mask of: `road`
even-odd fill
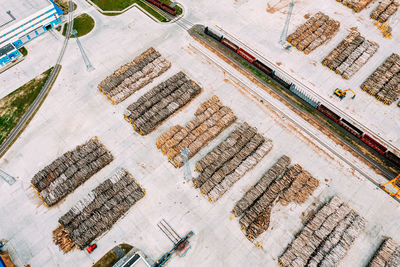
[[[65,53],[68,43],[73,26],[73,13],[72,15],[73,7],[73,2],[69,1],[68,9],[69,7],[68,22],[67,33],[65,37],[63,45],[54,67],[42,89],[27,111],[20,120],[4,142],[0,147],[0,155],[4,155],[4,154],[9,147],[19,135],[21,131],[25,126],[27,122],[31,119],[32,116],[36,111],[52,86],[56,79],[61,68],[61,62]]]

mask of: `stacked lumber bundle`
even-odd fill
[[[51,206],[55,204],[70,193],[113,160],[113,156],[99,141],[96,137],[91,139],[83,145],[78,146],[73,150],[67,152],[35,174],[31,181],[33,187],[44,202],[46,206]]]
[[[135,181],[132,175],[124,169],[120,169],[112,176],[103,182],[90,192],[85,198],[81,200],[59,219],[60,226],[53,233],[53,240],[63,251],[67,252],[72,249],[70,242],[76,245],[79,249],[83,249],[91,243],[95,239],[110,229],[116,221],[120,218],[139,200],[144,197],[145,192]]]
[[[200,189],[201,193],[208,196],[209,202],[216,201],[237,181],[242,177],[260,161],[272,148],[272,141],[264,138],[261,134],[257,133],[257,129],[249,126],[247,123],[242,123],[222,142],[211,151],[196,164],[196,170],[201,173],[198,177],[193,179],[194,186]]]
[[[169,160],[175,167],[179,167],[183,166],[184,160],[183,156],[181,152],[184,148],[188,148],[189,152],[187,157],[192,158],[198,151],[209,143],[213,139],[220,134],[223,130],[231,125],[237,118],[231,109],[223,105],[217,96],[213,96],[213,97],[201,104],[194,114],[195,118],[186,124],[185,127],[178,125],[172,127],[157,138],[156,142],[157,148],[161,149],[162,153],[167,155]]]
[[[201,87],[191,80],[190,81],[183,72],[179,72],[165,81],[158,85],[142,96],[135,102],[128,106],[126,113],[124,115],[126,120],[130,122],[135,130],[142,135],[148,134],[151,132],[166,119],[179,109],[187,104],[201,92]]]
[[[98,87],[101,92],[114,104],[120,103],[134,93],[153,81],[153,79],[159,76],[169,69],[171,65],[161,54],[151,47],[137,57],[132,61],[122,66],[112,74],[103,80]]]
[[[376,20],[382,23],[386,22],[392,15],[396,13],[398,9],[400,4],[400,0],[382,0],[384,1],[380,2],[378,6],[372,11],[371,15],[370,15],[372,19]]]
[[[374,73],[373,73],[362,83],[361,88],[366,91],[371,95],[375,96],[378,100],[383,102],[388,105],[389,105],[396,101],[400,94],[400,56],[394,53],[386,59],[384,63],[377,68]]]
[[[335,71],[335,72],[343,77],[343,79],[350,79],[361,67],[365,65],[370,58],[376,53],[379,47],[377,43],[367,40],[363,37],[362,37],[358,31],[352,31],[349,35],[345,37],[343,41],[326,57],[323,59],[322,64]]]
[[[279,259],[280,266],[336,266],[345,255],[350,248],[354,241],[365,227],[366,221],[339,198],[335,196],[331,201],[323,206],[306,225],[304,229],[300,232],[288,247],[284,253]]]
[[[347,6],[352,9],[355,11],[353,12],[359,12],[363,10],[365,8],[373,1],[371,0],[337,0],[335,1],[340,2],[344,5]]]
[[[340,26],[339,22],[330,18],[322,12],[318,12],[304,23],[297,28],[295,32],[291,34],[287,37],[287,41],[301,51],[304,51],[305,54],[308,54],[314,50],[318,47],[328,42],[336,35],[339,30]]]
[[[400,266],[400,247],[396,241],[391,238],[388,238],[384,240],[384,241],[376,252],[373,258],[370,262],[368,266],[371,267]]]
[[[314,190],[318,187],[319,183],[318,179],[312,177],[308,171],[303,170],[301,166],[297,164],[290,167],[290,158],[284,155],[280,158],[246,194],[236,204],[232,211],[235,217],[240,217],[239,222],[244,233],[249,240],[256,238],[268,229],[270,221],[271,211],[276,199],[285,206],[292,202],[299,204],[304,203],[312,194]]]

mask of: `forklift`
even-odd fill
[[[334,92],[334,95],[340,98],[341,100],[345,98],[347,92],[350,91],[353,93],[352,99],[354,99],[356,96],[355,92],[351,89],[344,90],[344,91],[338,88],[336,88]]]

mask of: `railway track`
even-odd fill
[[[234,81],[247,90],[261,101],[264,103],[268,103],[269,106],[283,118],[295,125],[298,128],[305,133],[322,147],[328,151],[350,167],[355,170],[362,176],[363,176],[376,186],[379,187],[380,183],[373,177],[364,172],[362,169],[346,159],[346,157],[341,154],[337,152],[337,149],[331,146],[320,138],[318,137],[317,133],[313,133],[312,131],[307,128],[303,126],[303,123],[299,122],[290,115],[284,111],[268,100],[268,94],[262,90],[254,89],[244,81],[239,78],[229,70],[222,66],[218,61],[218,60],[212,57],[207,53],[204,52],[200,49],[190,44],[189,46],[194,49],[205,58],[214,64],[224,72],[224,73],[229,75]],[[389,173],[384,169],[376,165],[373,161],[366,157],[359,151],[355,150],[356,153],[363,158],[363,159],[377,168],[385,175],[389,175]],[[391,198],[395,199],[400,204],[400,199],[393,197]],[[390,173],[390,177],[392,176]]]
[[[68,6],[69,12],[68,17],[68,21],[66,35],[62,48],[58,57],[56,63],[47,80],[40,92],[26,112],[11,132],[7,138],[4,142],[0,147],[0,157],[4,154],[9,147],[13,143],[32,116],[40,105],[42,101],[47,94],[50,89],[55,81],[61,68],[61,62],[65,53],[70,36],[73,26],[73,17],[72,13],[73,9],[73,2],[69,0]]]

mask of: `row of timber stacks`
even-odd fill
[[[344,257],[356,239],[365,228],[366,221],[339,198],[335,196],[317,212],[314,216],[305,226],[303,230],[299,233],[279,259],[280,266],[336,266]]]
[[[290,158],[284,155],[271,167],[251,189],[247,191],[243,197],[238,201],[232,211],[235,217],[240,217],[239,222],[244,233],[249,240],[255,239],[268,229],[270,221],[271,211],[276,200],[285,206],[292,202],[299,204],[304,203],[312,194],[319,185],[319,180],[315,178],[307,171],[303,170],[301,166],[297,164],[289,167],[291,162]]]
[[[79,249],[83,249],[91,243],[96,238],[110,229],[116,221],[120,218],[139,200],[144,197],[145,192],[135,181],[132,175],[124,169],[119,169],[111,177],[100,184],[94,189],[83,199],[79,201],[65,214],[58,221],[60,226],[53,231],[53,242],[57,245],[65,252],[69,251],[76,245]]]
[[[389,105],[398,99],[400,92],[400,58],[398,54],[393,54],[386,59],[384,63],[377,68],[363,83],[360,87],[365,91],[366,91],[371,95],[375,96],[378,100],[383,102]]]
[[[335,1],[340,2],[344,5],[345,5],[354,10],[354,12],[360,12],[369,5],[372,1],[373,0],[337,0]]]
[[[376,252],[373,258],[370,262],[368,266],[371,267],[395,267],[400,266],[400,247],[396,241],[391,238],[388,238],[384,240],[384,241]]]
[[[183,166],[184,160],[183,156],[181,152],[184,148],[188,148],[189,152],[187,157],[192,158],[199,150],[205,146],[225,129],[235,122],[237,118],[233,112],[229,107],[223,105],[217,96],[212,96],[210,99],[201,104],[199,108],[195,112],[195,117],[183,127],[179,125],[175,125],[158,137],[156,141],[157,148],[161,149],[162,153],[167,155],[169,160],[175,167],[179,167]]]
[[[113,104],[117,104],[121,102],[137,91],[153,81],[153,79],[159,76],[169,69],[171,65],[158,51],[151,47],[137,57],[132,61],[122,66],[109,76],[99,83],[99,89]]]
[[[84,144],[76,147],[74,150],[67,152],[55,160],[50,164],[35,174],[31,181],[32,186],[36,189],[39,195],[47,206],[51,206],[55,204],[70,193],[113,160],[112,154],[99,142],[97,138],[93,138]]]
[[[348,79],[352,77],[361,67],[365,65],[370,58],[376,53],[379,47],[377,43],[367,40],[357,31],[352,31],[349,35],[345,37],[343,41],[326,57],[323,59],[322,64],[327,67],[336,72],[336,74],[341,75],[344,79]]]
[[[142,96],[135,102],[133,104],[129,105],[125,114],[125,119],[131,123],[136,131],[142,135],[148,134],[151,132],[166,119],[179,109],[187,104],[201,92],[201,87],[187,77],[183,72],[179,72],[167,80],[158,85]]]
[[[193,179],[194,186],[200,189],[201,193],[208,196],[209,202],[216,201],[231,187],[261,160],[265,156],[269,153],[272,148],[272,141],[264,138],[261,134],[257,133],[257,129],[249,126],[247,123],[241,123],[228,137],[204,157],[196,163],[196,170],[200,173],[198,177]]]
[[[318,12],[304,23],[297,28],[295,32],[291,34],[287,37],[287,41],[301,51],[304,51],[305,54],[308,54],[314,50],[318,47],[328,42],[336,35],[339,30],[340,26],[339,22],[330,18],[322,12]]]
[[[400,0],[384,0],[379,3],[379,5],[372,11],[371,16],[371,18],[378,21],[382,23],[386,22],[392,15],[396,13],[398,9],[400,4]]]

